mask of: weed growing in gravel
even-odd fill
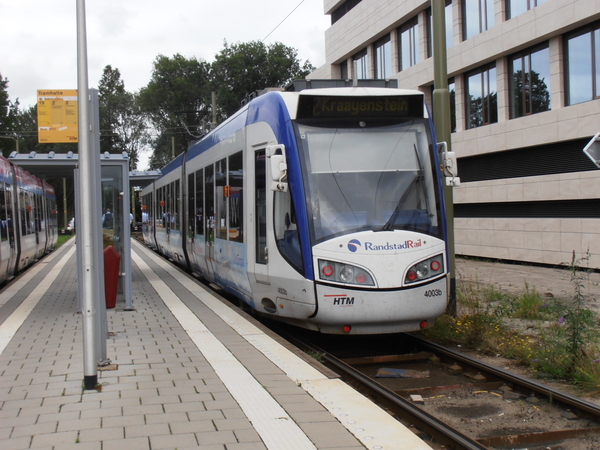
[[[600,359],[592,360],[590,357],[582,359],[576,369],[574,376],[574,381],[583,389],[591,395],[600,396]],[[600,355],[600,349],[596,348],[593,354]]]
[[[500,292],[491,287],[483,287],[478,283],[457,283],[458,313],[456,317],[444,316],[439,319],[434,327],[423,332],[426,338],[445,344],[459,344],[487,354],[500,355],[529,366],[542,377],[568,380],[578,384],[590,392],[600,394],[600,333],[597,320],[593,312],[585,307],[584,290],[588,272],[581,267],[590,256],[577,260],[574,252],[569,267],[573,289],[573,298],[567,302],[545,297],[527,285],[522,296],[512,296]]]

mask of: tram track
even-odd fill
[[[598,448],[600,444],[600,407],[594,404],[533,380],[520,376],[444,347],[407,334],[402,335],[401,351],[394,352],[394,346],[376,345],[374,354],[369,355],[364,349],[355,355],[346,348],[336,348],[341,341],[331,344],[321,335],[315,336],[278,329],[278,333],[298,347],[314,355],[356,389],[375,401],[408,426],[414,426],[416,432],[434,448],[462,449],[524,449],[577,450]],[[414,378],[376,378],[373,374],[381,371],[383,367],[413,374]],[[386,342],[385,337],[377,342]],[[428,375],[420,377],[420,372]]]
[[[268,320],[262,323],[298,348],[307,352],[330,368],[351,386],[380,405],[417,434],[435,450],[512,449],[543,450],[590,450],[600,448],[600,407],[559,390],[409,334],[397,334],[373,336],[344,336],[319,334]],[[379,369],[399,368],[417,376],[405,378],[377,378],[376,373]],[[239,305],[237,300],[227,296],[232,303]],[[414,400],[421,397],[422,402]]]

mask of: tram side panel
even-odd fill
[[[183,156],[175,161],[176,167],[167,174],[155,181],[156,199],[156,225],[155,234],[158,251],[178,264],[186,267],[187,263],[185,257],[183,249],[182,228],[182,192],[181,188],[182,166]]]
[[[15,275],[18,250],[18,244],[16,230],[16,225],[13,195],[15,189],[14,184],[14,176],[12,166],[7,159],[0,157],[0,257],[0,282],[3,282]]]
[[[247,187],[246,182],[247,174],[244,162],[244,130],[239,130],[208,149],[190,157],[186,164],[185,171],[188,177],[185,181],[187,202],[186,207],[187,225],[186,244],[192,271],[210,281],[218,284],[227,290],[248,301],[251,295],[247,269],[247,219],[246,215]]]
[[[155,237],[155,216],[154,211],[156,210],[155,203],[155,196],[154,181],[150,185],[145,187],[142,191],[142,232],[144,240],[147,246],[154,250],[157,249]]]
[[[290,192],[273,192],[272,187],[273,176],[269,159],[273,150],[279,143],[271,126],[264,122],[258,122],[247,127],[247,166],[253,170],[251,176],[247,177],[253,184],[254,196],[248,196],[248,221],[252,223],[252,231],[253,245],[249,245],[248,254],[248,267],[255,307],[258,311],[277,316],[281,319],[300,320],[307,326],[306,320],[316,312],[313,281],[305,276],[302,254],[295,215],[292,209]],[[284,143],[288,145],[294,145],[290,142]]]

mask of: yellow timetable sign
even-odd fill
[[[78,105],[77,90],[38,90],[38,143],[78,143]]]

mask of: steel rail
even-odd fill
[[[420,430],[425,432],[431,436],[438,442],[453,450],[489,450],[489,448],[454,429],[409,402],[390,390],[381,385],[339,359],[329,354],[322,349],[309,342],[281,330],[277,332],[298,347],[307,349],[321,356],[322,360],[331,367],[338,371],[343,378],[355,381],[393,406],[396,414]]]
[[[545,385],[524,377],[516,375],[507,371],[486,363],[482,362],[471,357],[451,350],[440,345],[425,340],[411,334],[407,334],[416,344],[420,348],[425,348],[434,353],[443,355],[449,358],[463,363],[481,372],[486,372],[520,387],[545,397],[552,403],[559,403],[568,407],[573,411],[579,412],[579,416],[596,419],[600,422],[600,406]]]

